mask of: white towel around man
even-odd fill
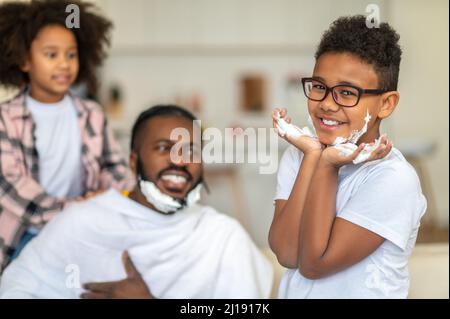
[[[127,276],[120,258],[123,251],[128,250],[131,258],[155,297],[160,298],[268,298],[271,291],[273,272],[270,262],[263,256],[242,227],[237,221],[206,206],[197,205],[168,216],[158,213],[147,208],[113,190],[109,191],[85,202],[72,205],[48,224],[38,236],[28,244],[17,259],[5,271],[0,282],[0,298],[77,298],[84,290],[80,287],[83,283],[121,280]]]

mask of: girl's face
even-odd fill
[[[342,107],[335,102],[331,93],[321,102],[308,100],[308,110],[310,114],[319,139],[324,144],[329,145],[333,143],[337,137],[342,137],[347,138],[355,130],[359,130],[363,127],[367,110],[372,118],[368,124],[368,128],[367,133],[362,136],[357,144],[364,142],[373,142],[379,135],[379,121],[378,114],[381,108],[383,99],[381,95],[362,95],[357,105],[350,107]],[[346,85],[350,84],[365,89],[378,89],[378,78],[372,66],[364,62],[357,57],[347,53],[324,53],[318,60],[314,69],[313,78],[330,87],[341,84]]]
[[[76,38],[72,32],[62,26],[56,25],[49,25],[41,29],[32,43],[28,57],[22,69],[24,72],[28,73],[30,80],[30,95],[38,101],[46,103],[54,103],[60,101],[77,78],[79,67],[77,44]]]

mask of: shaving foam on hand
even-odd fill
[[[377,139],[376,139],[374,144],[372,145],[366,144],[364,148],[359,154],[353,161],[354,164],[358,164],[363,162],[367,160],[370,156],[373,151],[380,145],[381,141],[381,137]],[[339,150],[341,156],[349,156],[359,147],[355,144],[349,143],[343,143],[345,144],[341,144],[333,146]]]
[[[281,118],[279,113],[277,113],[277,127],[279,135],[282,137],[286,136],[292,138],[296,139],[304,135],[315,138],[314,134],[311,131],[307,126],[302,129],[292,124],[288,123],[282,118]]]

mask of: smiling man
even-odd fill
[[[203,165],[191,160],[202,148],[192,140],[186,141],[171,139],[171,132],[177,128],[185,128],[193,136],[194,115],[176,106],[155,106],[142,113],[133,127],[131,147],[130,166],[137,179],[137,185],[127,197],[113,190],[85,202],[73,205],[47,225],[39,235],[5,271],[0,284],[0,298],[11,298],[144,298],[268,298],[271,291],[273,271],[269,263],[263,256],[237,221],[197,202],[203,182]],[[188,144],[181,149],[190,156],[180,156],[181,161],[171,155],[172,146],[181,142]]]

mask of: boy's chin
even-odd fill
[[[327,136],[319,134],[318,137],[320,143],[328,146],[333,144],[336,139],[337,136],[332,137],[334,136],[325,135]]]
[[[321,143],[327,146],[332,145],[333,145],[337,138],[340,137],[344,137],[344,135],[326,135],[320,134],[319,133],[318,138],[320,142]]]

